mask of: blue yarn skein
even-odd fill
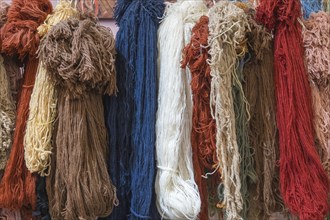
[[[117,97],[105,97],[104,101],[107,126],[109,130],[110,147],[109,148],[109,173],[117,189],[117,194],[119,201],[119,205],[107,219],[158,219],[158,214],[155,207],[154,196],[155,158],[155,122],[157,106],[157,32],[159,20],[163,13],[164,5],[162,0],[152,0],[154,1],[140,0],[133,1],[125,0],[119,0],[116,7],[115,16],[119,29],[116,38],[116,44],[117,56],[116,61],[118,93]]]

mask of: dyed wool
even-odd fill
[[[5,69],[3,61],[5,60],[3,58],[0,54],[0,170],[3,170],[5,168],[8,157],[12,143],[12,138],[14,130],[15,125],[16,111],[16,107],[14,102],[12,96],[10,88],[10,81]]]
[[[115,183],[118,189],[118,198],[120,202],[119,206],[115,208],[109,219],[125,219],[129,214],[131,219],[142,218],[150,218],[155,219],[159,216],[155,206],[154,197],[155,148],[155,123],[157,104],[157,31],[159,23],[159,18],[163,15],[164,5],[162,0],[142,1],[118,1],[115,13],[117,22],[119,26],[119,30],[117,34],[116,47],[118,54],[116,62],[119,92],[117,97],[106,97],[105,100],[107,124],[108,125],[110,140],[110,159],[109,172]]]
[[[42,176],[47,176],[50,171],[50,156],[52,152],[52,135],[54,126],[54,122],[56,117],[57,93],[55,86],[51,81],[42,62],[40,62],[32,95],[31,95],[29,119],[27,123],[26,133],[24,138],[25,156],[26,165],[31,173],[37,172]],[[44,36],[52,26],[63,20],[73,17],[78,17],[78,11],[71,7],[71,2],[61,1],[56,7],[53,14],[48,16],[44,24],[39,27],[38,30],[40,36]]]
[[[312,92],[314,117],[314,126],[317,138],[321,159],[324,167],[327,172],[329,179],[330,177],[330,111],[329,113],[330,105],[330,34],[330,14],[323,12],[316,13],[312,13],[310,17],[304,23],[305,28],[303,28],[303,41],[305,49],[305,54],[310,82],[312,88]]]
[[[278,141],[276,137],[277,132],[275,114],[274,74],[273,53],[273,44],[272,35],[264,28],[256,23],[252,14],[248,16],[251,29],[247,34],[249,48],[248,59],[245,64],[243,72],[245,81],[243,84],[245,94],[249,104],[251,117],[249,124],[249,131],[250,143],[254,148],[255,167],[258,178],[257,187],[251,188],[250,204],[249,211],[249,219],[268,219],[272,212],[274,212],[277,204],[281,204],[278,188],[278,174],[276,171],[276,153],[278,150]]]
[[[198,218],[205,220],[209,219],[208,213],[208,204],[209,202],[208,195],[216,195],[217,190],[215,189],[221,180],[221,173],[219,168],[217,154],[215,133],[216,135],[216,126],[215,121],[212,117],[210,107],[210,91],[211,83],[210,68],[207,62],[208,58],[208,24],[209,18],[203,15],[192,29],[192,34],[190,43],[184,48],[183,55],[182,67],[185,68],[188,66],[192,74],[191,86],[193,97],[192,131],[191,136],[195,181],[198,186],[201,199],[201,211]],[[218,199],[211,198],[211,201]],[[207,189],[209,185],[210,191]]]
[[[39,43],[39,38],[36,32],[37,27],[41,24],[46,17],[52,10],[52,6],[50,2],[45,0],[32,0],[26,1],[14,0],[8,11],[8,20],[1,30],[2,52],[12,56],[17,55],[22,60],[28,55],[24,76],[22,90],[20,93],[17,110],[17,117],[12,148],[10,155],[0,187],[0,207],[12,209],[21,209],[24,205],[27,211],[22,214],[24,218],[31,215],[31,209],[35,208],[36,199],[35,190],[35,178],[26,168],[24,160],[24,156],[23,138],[26,125],[26,121],[28,117],[28,110],[29,102],[34,83],[36,71],[38,66],[38,61],[35,57],[37,47]]]
[[[248,209],[250,208],[249,203],[250,189],[255,187],[258,178],[254,166],[254,149],[250,144],[248,130],[248,123],[250,116],[249,109],[249,105],[246,99],[243,89],[242,84],[244,81],[243,69],[244,65],[244,58],[245,52],[240,50],[238,56],[240,59],[239,64],[236,71],[237,77],[237,81],[234,81],[232,92],[234,107],[236,122],[236,130],[237,144],[239,148],[239,153],[241,157],[240,166],[241,192],[243,200],[243,208],[241,212],[242,219],[247,219]],[[243,46],[243,51],[248,49]]]
[[[111,220],[126,219],[130,212],[130,187],[131,187],[129,163],[130,163],[131,141],[131,129],[134,111],[133,87],[134,85],[134,67],[133,65],[136,59],[136,53],[133,52],[137,46],[135,41],[131,41],[131,39],[135,39],[137,31],[138,25],[134,24],[138,21],[131,18],[135,18],[135,11],[134,11],[130,1],[122,0],[118,0],[115,10],[115,16],[117,24],[119,28],[116,38],[116,49],[117,53],[115,62],[117,77],[118,94],[115,96],[107,96],[104,98],[105,114],[105,118],[109,136],[109,148],[108,171],[117,189],[117,195],[120,202],[107,219]]]
[[[298,215],[300,219],[304,220],[311,219],[323,219],[329,208],[328,200],[329,184],[327,177],[315,148],[313,134],[311,100],[310,89],[303,59],[303,52],[301,34],[301,28],[298,20],[301,14],[301,8],[300,1],[296,0],[280,1],[270,1],[262,0],[257,10],[256,18],[267,27],[275,30],[275,40],[274,45],[275,53],[274,57],[275,75],[275,89],[277,104],[277,109],[276,118],[279,131],[280,157],[280,187],[284,202],[293,214]]]
[[[209,11],[210,22],[209,25],[210,34],[208,39],[210,47],[209,53],[211,57],[210,61],[211,73],[211,112],[216,121],[217,128],[216,141],[218,158],[222,172],[223,188],[224,203],[227,219],[241,219],[239,214],[243,207],[241,191],[240,164],[240,159],[239,148],[237,144],[236,129],[236,122],[234,108],[234,102],[232,94],[234,83],[241,89],[243,89],[236,72],[236,66],[238,59],[237,51],[243,50],[241,44],[245,38],[245,33],[248,28],[248,24],[247,17],[243,10],[234,5],[234,3],[224,1],[216,3]]]
[[[98,217],[104,217],[110,214],[114,205],[117,204],[116,189],[112,184],[107,171],[106,157],[107,153],[107,139],[102,100],[102,94],[114,94],[116,90],[116,77],[114,64],[115,56],[114,40],[111,31],[88,18],[82,19],[71,18],[52,27],[41,41],[39,52],[40,57],[52,82],[57,86],[58,93],[58,125],[56,137],[56,166],[52,170],[51,176],[55,181],[52,186],[48,186],[49,194],[50,208],[52,219],[94,219]]]
[[[189,43],[192,28],[201,16],[206,13],[207,9],[202,0],[198,1],[184,1],[180,0],[174,3],[169,3],[165,11],[164,19],[160,26],[158,34],[159,56],[159,83],[158,106],[156,126],[156,130],[157,138],[156,142],[157,158],[157,166],[158,170],[156,180],[157,207],[163,218],[176,219],[196,219],[200,211],[201,203],[198,187],[195,182],[194,175],[191,146],[192,116],[192,101],[190,83],[191,77],[189,72],[180,68],[180,62],[184,46]]]

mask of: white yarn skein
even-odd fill
[[[156,146],[158,170],[155,184],[158,210],[164,219],[196,219],[200,211],[201,203],[198,187],[195,182],[192,158],[191,140],[192,118],[192,97],[190,85],[191,76],[189,71],[181,69],[182,48],[190,41],[191,31],[193,27],[200,17],[206,13],[207,9],[202,0],[194,1],[180,1],[167,5],[165,12],[165,16],[161,24],[158,32],[159,64],[158,68],[159,80],[158,106],[156,126]]]
[[[222,177],[224,188],[224,199],[226,219],[242,219],[239,213],[243,209],[243,204],[241,192],[240,167],[240,156],[236,136],[235,115],[233,102],[232,89],[234,82],[240,84],[236,74],[236,70],[238,58],[237,51],[243,48],[240,45],[245,38],[246,32],[249,28],[247,17],[243,10],[235,6],[233,2],[221,1],[214,5],[209,12],[209,30],[210,34],[208,39],[210,47],[209,53],[211,57],[209,61],[212,79],[211,84],[210,103],[212,116],[216,121],[217,132],[216,137],[217,152],[222,172]]]

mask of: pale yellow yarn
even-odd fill
[[[31,173],[36,172],[43,176],[49,175],[50,170],[52,147],[52,138],[54,122],[57,115],[56,107],[57,103],[57,92],[54,85],[51,82],[42,62],[41,60],[37,73],[35,84],[30,102],[30,112],[24,139],[25,155],[26,166]],[[45,21],[45,23],[38,28],[38,32],[41,36],[45,35],[52,26],[55,25],[61,21],[73,17],[79,17],[78,11],[72,7],[70,2],[66,1],[61,1],[56,7],[53,14],[49,15]]]

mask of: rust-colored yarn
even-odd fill
[[[48,14],[52,11],[52,6],[50,2],[45,0],[14,0],[8,11],[7,18],[7,23],[2,27],[1,32],[2,52],[12,56],[17,55],[23,60],[26,56],[30,55],[27,60],[24,76],[21,94],[18,102],[17,113],[17,118],[12,148],[8,162],[0,186],[0,207],[12,209],[19,209],[24,206],[28,209],[34,208],[36,203],[35,184],[35,177],[30,174],[25,166],[23,142],[24,132],[28,115],[28,109],[29,101],[33,86],[38,65],[38,61],[35,57],[36,49],[40,39],[36,33],[37,26],[41,24]]]
[[[35,178],[26,168],[24,160],[24,153],[23,140],[26,123],[28,116],[28,112],[29,98],[31,94],[35,78],[35,74],[38,66],[38,60],[35,58],[30,58],[26,67],[21,94],[17,109],[17,117],[12,148],[0,187],[0,207],[12,209],[20,209],[23,205],[25,206],[34,208],[36,203],[35,184]]]
[[[220,182],[221,177],[218,163],[216,144],[216,125],[215,121],[212,117],[210,107],[210,84],[211,82],[210,67],[207,62],[208,58],[208,34],[209,36],[208,24],[209,20],[207,16],[202,16],[192,30],[191,42],[184,48],[183,54],[182,67],[184,68],[188,65],[192,76],[191,85],[193,96],[193,127],[191,136],[193,155],[193,159],[195,180],[198,186],[202,204],[199,219],[208,220],[208,185],[211,185],[211,195],[215,195],[217,186]],[[210,173],[210,176],[204,175]]]
[[[275,114],[274,71],[273,41],[271,33],[261,26],[257,24],[253,18],[253,14],[249,13],[249,22],[251,30],[247,34],[249,49],[248,59],[245,64],[243,70],[245,82],[243,86],[250,108],[249,135],[250,143],[254,148],[255,169],[258,177],[257,187],[251,187],[249,214],[249,218],[254,219],[262,219],[269,218],[270,213],[275,212],[276,204],[281,204],[278,186],[278,169],[276,169],[276,152],[278,152],[278,144]]]
[[[314,219],[319,220],[324,219],[329,210],[328,193],[329,195],[329,184],[327,176],[322,166],[320,158],[315,148],[313,132],[313,125],[312,121],[313,117],[311,101],[311,93],[305,66],[303,45],[300,20],[301,16],[301,2],[298,0],[282,0],[274,1],[262,0],[257,8],[256,19],[270,29],[274,29],[274,58],[276,106],[276,119],[279,132],[280,164],[280,187],[283,201],[293,214],[298,215],[301,220],[307,220]]]
[[[39,55],[58,91],[58,122],[54,150],[57,158],[52,160],[52,169],[47,181],[47,189],[52,219],[64,219],[68,220],[77,219],[94,219],[107,216],[112,212],[113,206],[117,204],[116,190],[111,181],[107,171],[107,131],[105,126],[102,94],[112,94],[116,92],[115,55],[115,42],[111,31],[88,18],[80,20],[73,18],[61,22],[54,26],[44,37],[39,48]]]

